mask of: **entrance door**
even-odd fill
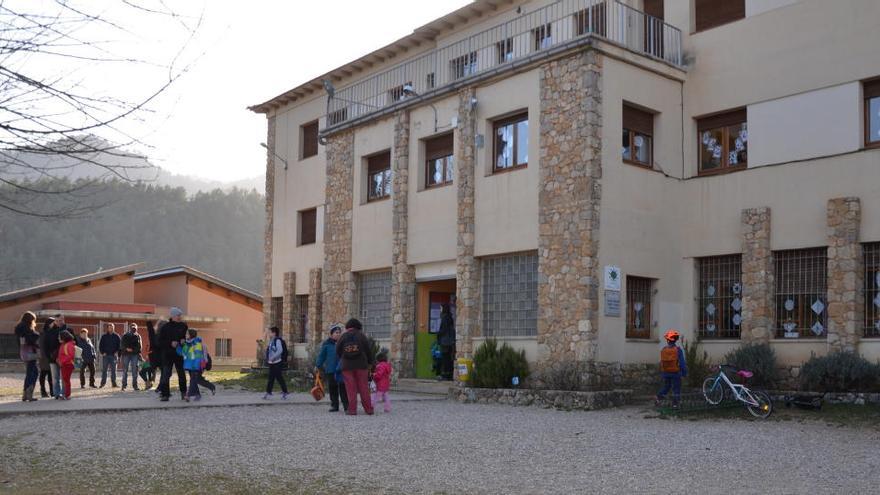
[[[455,280],[444,280],[419,283],[417,293],[417,325],[415,339],[415,372],[416,378],[427,379],[435,378],[438,374],[433,371],[434,365],[433,357],[431,352],[432,346],[436,341],[440,323],[440,316],[442,304],[452,304],[455,294]]]

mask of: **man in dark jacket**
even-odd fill
[[[359,320],[352,318],[346,324],[346,331],[340,338],[336,345],[336,354],[342,361],[341,367],[345,383],[349,406],[346,415],[356,415],[357,409],[357,397],[360,393],[362,405],[366,414],[373,415],[373,410],[368,383],[369,379],[369,372],[375,361],[372,349],[369,341],[362,331],[362,325]]]
[[[121,341],[121,354],[123,366],[122,387],[123,392],[127,388],[129,371],[132,376],[132,387],[135,391],[140,390],[138,386],[138,368],[142,346],[142,341],[136,324],[132,323],[129,327],[129,331],[122,336]]]
[[[183,311],[179,308],[173,306],[170,313],[170,319],[160,327],[157,339],[158,348],[162,361],[162,372],[159,385],[160,400],[167,402],[170,398],[170,381],[172,369],[176,368],[182,400],[186,398],[187,381],[183,365],[183,357],[177,354],[177,348],[186,338],[187,325],[182,320]]]
[[[111,383],[113,388],[117,388],[116,377],[117,360],[121,347],[121,340],[119,336],[115,331],[115,326],[112,322],[105,326],[105,332],[101,337],[99,341],[99,351],[102,357],[102,377],[100,387],[102,388],[106,385],[108,370],[111,372]]]
[[[88,335],[88,330],[83,328],[80,332],[80,334],[76,339],[76,345],[82,349],[82,365],[80,369],[80,378],[81,388],[84,388],[85,384],[85,374],[87,368],[89,372],[89,386],[92,388],[96,388],[94,377],[95,373],[95,367],[96,351],[93,344]]]
[[[450,304],[446,303],[441,306],[440,326],[437,337],[441,350],[441,378],[445,380],[453,380],[453,364],[455,352],[456,338],[455,324],[451,309]]]
[[[53,317],[48,319],[44,327],[46,348],[45,351],[49,361],[53,386],[53,391],[55,398],[59,398],[63,397],[63,392],[61,382],[60,368],[57,363],[58,352],[61,346],[60,337],[62,331],[69,330],[62,315],[58,314]]]

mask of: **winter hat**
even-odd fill
[[[172,317],[179,317],[183,315],[183,311],[180,308],[176,307],[172,307],[170,311],[171,318]]]

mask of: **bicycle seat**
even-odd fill
[[[736,374],[741,377],[745,379],[747,379],[753,377],[753,373],[751,371],[745,370],[738,370]]]

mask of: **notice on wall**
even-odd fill
[[[620,291],[610,290],[604,290],[604,315],[608,317],[620,317]]]
[[[608,290],[615,291],[620,291],[621,287],[620,280],[621,276],[621,272],[619,267],[610,265],[604,267],[604,287],[607,292]]]

